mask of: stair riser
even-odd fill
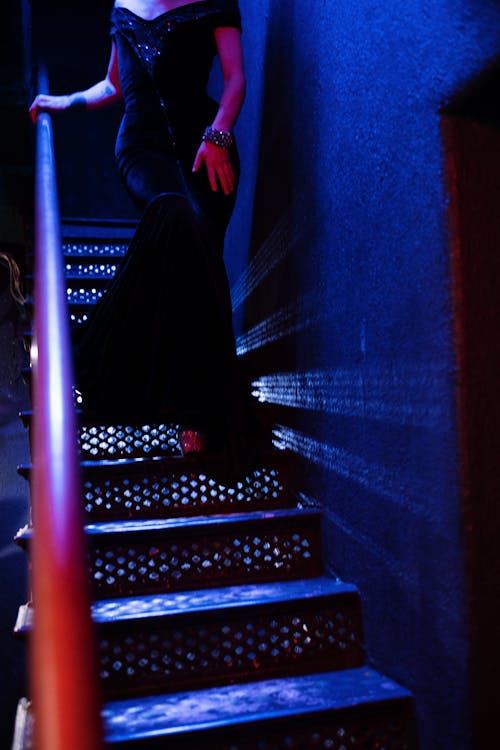
[[[126,467],[119,464],[113,466],[85,467],[83,471],[83,484],[82,488],[86,523],[157,519],[283,509],[296,507],[297,503],[285,484],[283,473],[277,464],[267,464],[253,471],[248,478],[232,487],[225,487],[209,476],[210,468],[201,471],[199,464],[189,459],[184,459],[175,463],[182,463],[182,470],[173,470],[170,465],[159,471],[156,462],[136,464],[132,462]],[[18,466],[18,473],[29,480],[31,476],[31,466]]]
[[[319,517],[309,517],[280,520],[273,519],[238,525],[211,525],[208,529],[198,530],[178,528],[169,534],[159,532],[127,534],[125,538],[119,534],[94,535],[90,539],[90,574],[94,597],[107,599],[125,596],[231,585],[262,581],[279,581],[313,577],[321,574],[321,543]]]
[[[74,283],[68,282],[66,291],[68,306],[71,313],[84,312],[89,313],[99,300],[105,293],[105,287],[96,283],[86,286],[78,282]]]
[[[67,297],[68,307],[70,315],[70,321],[73,323],[80,323],[87,320],[97,301],[102,295],[102,290],[99,290],[94,293],[90,290],[86,291],[84,290],[82,294],[73,293]],[[32,320],[34,313],[34,308],[33,301],[28,298],[25,303],[25,306],[29,316]]]
[[[164,458],[181,455],[178,441],[177,426],[173,424],[164,424],[136,425],[127,421],[123,424],[107,425],[93,423],[86,420],[79,426],[79,442],[81,459],[93,461],[103,460]],[[21,412],[21,418],[24,424],[29,430],[30,448],[32,439],[32,432],[31,428],[32,416],[31,412]]]
[[[87,259],[82,262],[80,259],[67,259],[65,266],[66,287],[75,292],[81,289],[86,291],[90,290],[94,287],[102,289],[105,289],[107,285],[115,276],[119,263],[119,259],[109,260],[110,259],[102,260]],[[34,280],[32,276],[25,279],[25,286],[30,292],[34,287]]]
[[[357,668],[364,663],[364,653],[360,605],[358,595],[322,597],[315,601],[295,601],[271,605],[213,612],[201,612],[194,616],[147,619],[130,622],[112,622],[98,627],[100,666],[105,693],[108,699],[126,698],[131,696],[208,687],[230,681],[245,681],[312,672]]]
[[[86,263],[75,262],[75,263],[70,262],[66,264],[66,286],[71,289],[80,288],[88,289],[94,286],[104,288],[115,275],[117,268],[117,263],[100,263],[96,264],[92,262]]]
[[[411,701],[402,699],[380,704],[363,705],[355,708],[320,712],[298,717],[263,722],[255,721],[247,725],[236,724],[221,729],[187,733],[183,736],[142,738],[138,741],[113,742],[108,746],[135,750],[212,750],[417,750],[415,722]],[[133,729],[133,717],[128,729]],[[235,717],[239,707],[235,706]]]
[[[119,263],[121,258],[125,255],[128,245],[128,241],[108,242],[102,242],[84,241],[76,239],[75,241],[64,241],[62,245],[62,250],[66,263],[77,263],[87,265],[99,263]]]
[[[251,480],[234,488],[225,488],[206,474],[194,469],[175,472],[170,468],[160,473],[150,466],[147,472],[99,473],[85,473],[83,483],[84,506],[88,523],[120,520],[133,520],[166,518],[263,510],[292,507],[294,503],[281,478],[278,469],[270,466],[255,471]]]
[[[85,422],[80,428],[80,451],[82,459],[95,460],[112,460],[126,458],[130,459],[137,458],[168,457],[180,454],[176,425],[170,424],[144,425],[134,425],[104,426]]]
[[[63,243],[63,250],[67,275],[77,276],[77,278],[67,278],[67,296],[71,322],[79,324],[84,322],[92,312],[93,307],[101,297],[108,283],[113,279],[117,268],[127,249],[127,243],[92,243],[77,240]],[[106,266],[102,270],[100,266]]]

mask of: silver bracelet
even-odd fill
[[[202,141],[208,142],[227,150],[231,149],[234,144],[234,137],[231,131],[218,130],[207,126],[202,137]]]

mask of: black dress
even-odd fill
[[[111,32],[118,51],[119,71],[125,109],[116,144],[117,163],[126,187],[138,205],[146,208],[119,271],[74,345],[77,387],[82,391],[85,410],[106,419],[167,420],[208,431],[225,442],[245,442],[245,435],[235,433],[248,430],[248,399],[237,364],[231,318],[230,294],[222,256],[224,233],[234,205],[234,197],[211,191],[205,168],[193,174],[192,167],[205,127],[213,121],[218,106],[204,91],[216,51],[214,29],[221,26],[242,27],[237,0],[203,0],[169,11],[148,22],[125,8],[112,9]],[[234,149],[230,156],[237,174],[239,161]]]

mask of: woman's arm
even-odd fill
[[[31,118],[35,123],[40,111],[51,112],[57,112],[79,107],[91,110],[108,106],[121,99],[121,91],[118,70],[118,63],[116,46],[113,41],[108,69],[105,79],[86,90],[68,95],[57,96],[47,95],[38,95],[33,102],[29,110]]]
[[[223,76],[224,86],[219,108],[212,127],[218,130],[231,131],[236,121],[241,109],[245,96],[246,85],[240,32],[234,28],[220,28],[215,30],[215,38]]]
[[[241,35],[238,29],[229,27],[215,29],[215,39],[223,76],[224,86],[219,108],[211,127],[216,130],[230,132],[234,125],[240,112],[245,96],[245,79]],[[236,180],[227,150],[210,142],[203,142],[198,150],[193,167],[193,171],[198,171],[204,162],[212,190],[216,192],[219,183],[226,196],[234,190]]]

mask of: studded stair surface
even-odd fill
[[[95,598],[155,593],[170,590],[180,590],[218,585],[244,583],[251,579],[260,581],[296,579],[319,574],[321,570],[320,541],[320,514],[313,511],[283,510],[270,513],[256,511],[251,513],[135,522],[127,521],[87,525],[90,581]],[[16,540],[22,547],[28,543],[32,533],[30,528],[26,527],[16,535]]]
[[[148,738],[152,747],[231,750],[306,748],[365,749],[405,747],[408,722],[409,693],[368,668],[342,672],[263,681],[257,690],[253,683],[153,698],[143,701],[124,701],[105,705],[104,712],[106,739],[112,746],[137,747]],[[373,724],[363,716],[366,708],[369,712],[376,708]]]
[[[124,520],[142,520],[169,517],[238,512],[249,510],[269,510],[296,507],[296,502],[285,481],[284,456],[269,455],[268,460],[246,477],[227,486],[216,480],[218,461],[207,456],[203,461],[184,457],[169,461],[157,460],[158,457],[135,459],[81,461],[86,516],[89,522]],[[21,475],[29,480],[31,472],[31,465],[21,465],[17,468]]]
[[[100,601],[93,605],[93,617],[98,627],[99,654],[103,684],[107,697],[122,698],[132,695],[220,684],[228,680],[256,680],[285,673],[298,674],[314,669],[319,672],[357,667],[365,663],[359,597],[356,588],[328,578],[320,578],[292,582],[239,586],[179,593]],[[21,609],[16,632],[25,632],[31,627],[31,608],[27,606]]]
[[[71,322],[78,324],[86,320],[93,306],[105,292],[105,286],[114,276],[121,259],[125,254],[136,223],[125,221],[114,221],[88,222],[74,219],[64,221],[62,226],[63,238],[63,251],[65,262],[67,285],[67,296]]]
[[[406,690],[366,666],[360,600],[357,588],[322,574],[321,516],[318,510],[299,507],[287,484],[287,454],[277,452],[262,461],[262,465],[232,484],[220,479],[220,460],[209,456],[202,461],[180,457],[176,425],[136,425],[124,416],[119,424],[109,424],[81,413],[79,434],[90,580],[93,593],[92,614],[96,627],[101,678],[105,700],[103,715],[106,747],[181,750],[289,750],[416,750],[412,698]],[[69,220],[63,226],[70,315],[75,324],[82,322],[113,276],[133,231],[134,223]],[[15,735],[21,738],[15,750],[30,750],[33,720],[28,702],[20,703]],[[21,607],[15,632],[27,635],[37,617],[29,604]],[[29,526],[18,533],[17,541],[28,550],[33,531]],[[29,480],[31,466],[23,466],[19,472]],[[29,428],[30,413],[23,418]]]
[[[79,410],[78,414],[79,428],[79,446],[82,459],[92,461],[102,460],[163,458],[169,456],[181,456],[178,440],[178,426],[174,424],[166,424],[161,422],[150,424],[138,424],[130,420],[124,420],[122,424],[103,424],[101,420],[90,417]],[[23,411],[20,415],[24,425],[30,428],[32,415],[32,411]]]

